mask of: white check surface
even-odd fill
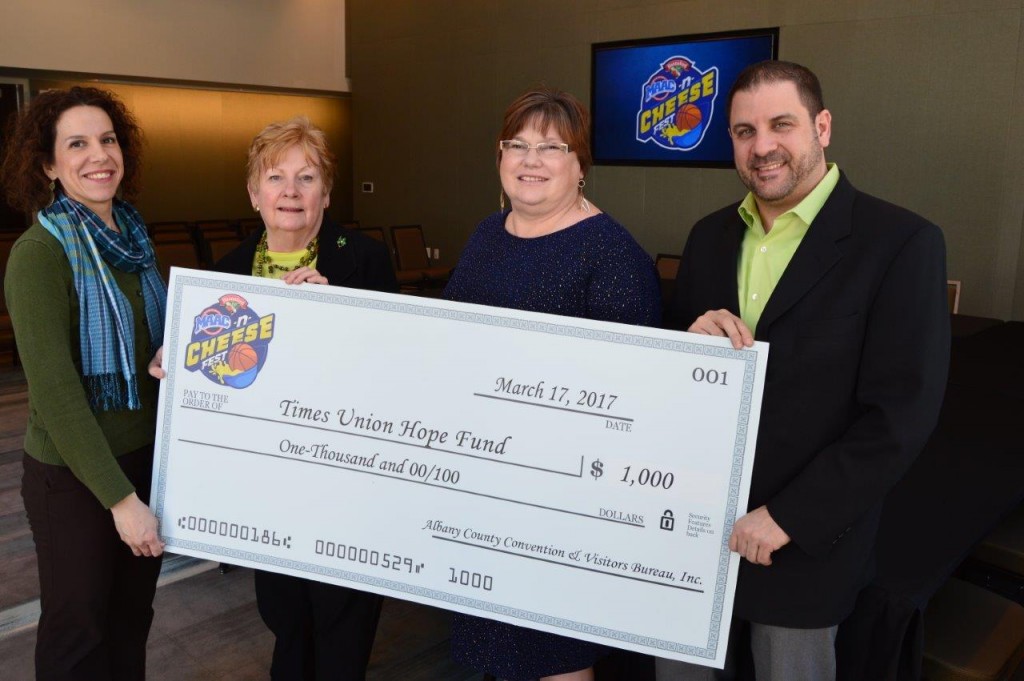
[[[169,300],[152,501],[169,551],[316,579],[665,657],[722,667],[739,558],[727,548],[732,523],[746,508],[768,346],[736,351],[719,338],[334,287],[286,286],[276,281],[174,269]],[[241,332],[202,353],[191,343],[197,316],[224,296],[240,296],[257,314],[274,319],[264,363],[250,386],[238,389],[221,382],[231,345],[245,339]],[[201,356],[204,369],[185,370]]]

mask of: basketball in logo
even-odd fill
[[[675,127],[681,131],[688,132],[698,127],[702,120],[702,115],[700,109],[696,106],[692,104],[685,104],[677,113],[675,117]]]
[[[258,362],[258,355],[251,345],[244,343],[232,346],[228,353],[228,362],[229,368],[240,372],[244,372],[254,368]]]

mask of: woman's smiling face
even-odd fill
[[[503,152],[499,169],[501,183],[514,209],[528,213],[541,214],[552,213],[572,203],[579,193],[579,181],[584,177],[577,155],[572,151],[544,157],[532,147],[525,155]],[[544,131],[540,130],[531,122],[513,137],[532,146],[542,142],[565,143],[553,126]]]
[[[101,108],[90,106],[76,106],[65,111],[57,121],[52,165],[44,166],[44,172],[50,179],[58,181],[66,194],[71,198],[87,206],[102,218],[111,223],[112,203],[124,174],[123,157],[110,117]]]

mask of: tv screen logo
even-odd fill
[[[693,61],[683,56],[673,56],[664,62],[658,70],[653,73],[642,87],[640,107],[637,113],[636,139],[642,143],[653,142],[664,149],[683,152],[692,150],[700,144],[711,123],[718,90],[718,68],[713,66],[703,71],[697,68]]]

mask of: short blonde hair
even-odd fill
[[[324,194],[329,193],[333,187],[336,159],[328,146],[325,133],[305,116],[297,116],[285,121],[272,123],[265,127],[253,140],[249,148],[247,165],[248,187],[254,190],[259,187],[259,178],[268,169],[276,165],[290,148],[297,145],[302,148],[308,161],[319,170],[324,186]]]

